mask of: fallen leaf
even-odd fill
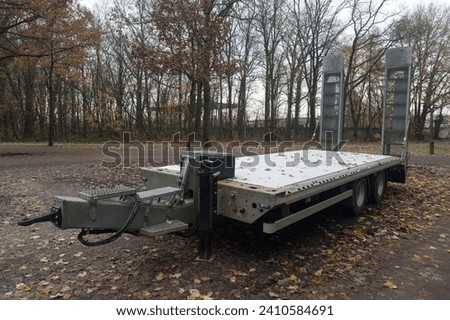
[[[160,281],[164,279],[165,277],[164,273],[160,272],[159,272],[156,277],[156,280]]]
[[[269,292],[269,296],[273,298],[278,298],[279,296],[279,295],[273,292]]]
[[[316,285],[320,285],[321,283],[321,277],[319,276],[315,276],[311,281],[312,283]]]
[[[388,281],[385,281],[384,285],[389,288],[393,289],[397,289],[397,286],[390,280],[386,280]]]
[[[53,263],[56,265],[66,265],[70,263],[66,261],[65,261],[61,259]]]
[[[194,300],[200,297],[200,293],[198,289],[190,289],[189,291],[190,295],[188,296],[188,300]]]
[[[298,280],[298,277],[296,275],[292,274],[290,277],[290,280],[294,281]]]
[[[49,295],[51,293],[52,289],[51,287],[47,287],[43,289],[42,289],[40,293],[44,295]]]
[[[307,273],[307,269],[305,267],[301,267],[297,269],[300,273],[306,275]]]
[[[150,297],[151,295],[151,293],[147,291],[144,291],[143,294],[144,297]]]
[[[71,290],[70,286],[65,286],[59,291],[64,292],[66,292]]]
[[[25,284],[23,288],[21,289],[24,291],[31,291],[32,290],[32,286],[29,284]]]

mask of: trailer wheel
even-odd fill
[[[380,204],[383,200],[386,189],[387,184],[386,173],[385,171],[381,171],[377,173],[376,173],[374,177],[371,180],[370,202],[378,204]]]
[[[353,183],[353,187],[352,204],[353,211],[355,215],[359,215],[365,210],[368,198],[368,188],[367,184],[366,179],[359,179]]]

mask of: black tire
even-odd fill
[[[352,205],[353,211],[355,215],[360,215],[366,208],[366,206],[368,198],[368,186],[366,180],[367,179],[359,179],[354,182],[352,187],[353,191],[352,200]]]
[[[387,180],[386,173],[385,171],[381,171],[377,173],[371,178],[370,193],[370,201],[371,203],[380,204],[382,201],[384,197],[387,185]]]

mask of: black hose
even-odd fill
[[[198,230],[198,226],[193,228],[192,228],[182,231],[176,232],[175,234],[180,236],[186,238],[193,236]]]
[[[89,241],[84,238],[85,235],[89,234],[89,229],[82,229],[80,233],[78,235],[78,240],[84,245],[93,247],[94,246],[98,246],[107,244],[112,242],[118,239],[126,230],[135,218],[138,212],[139,206],[140,206],[140,202],[136,201],[130,214],[130,215],[125,223],[119,230],[114,233],[109,237],[108,238],[97,241]]]

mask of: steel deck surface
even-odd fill
[[[282,188],[289,185],[299,183],[310,180],[315,180],[321,177],[328,175],[336,174],[367,165],[372,165],[391,163],[396,164],[400,161],[397,157],[381,155],[350,152],[338,152],[322,150],[302,150],[250,156],[237,157],[235,165],[235,177],[226,180],[240,184],[247,184],[259,186],[270,189]],[[179,172],[180,168],[178,164],[159,168],[169,171]]]
[[[347,152],[337,152],[321,150],[301,150],[289,152],[236,158],[235,178],[227,179],[239,183],[256,185],[268,188],[275,189],[309,180],[314,180],[326,175],[335,174],[366,165],[370,165],[383,164],[391,162],[396,163],[399,161],[397,157],[388,156]]]

